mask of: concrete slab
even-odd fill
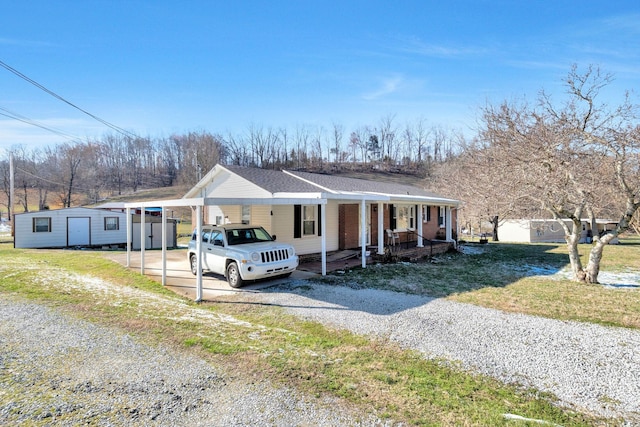
[[[317,276],[317,273],[307,271],[295,270],[289,278],[278,278],[271,280],[266,280],[249,283],[241,288],[231,288],[223,276],[207,272],[203,274],[203,300],[212,300],[219,296],[245,292],[258,292],[263,289],[281,284],[290,280],[307,278]],[[194,300],[196,299],[196,277],[191,273],[186,249],[167,250],[166,273],[166,287],[178,294]],[[145,250],[144,268],[144,274],[152,280],[162,283],[162,250]],[[129,269],[141,272],[141,256],[139,251],[131,253]],[[126,266],[126,252],[116,252],[107,254],[108,258]]]

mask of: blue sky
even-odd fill
[[[359,126],[378,124],[382,118],[393,115],[398,126],[423,117],[429,123],[472,134],[481,105],[522,97],[533,99],[541,89],[562,97],[562,80],[574,62],[583,68],[593,63],[616,77],[602,100],[619,101],[624,91],[637,89],[640,81],[640,5],[635,1],[397,1],[198,1],[0,0],[0,60],[79,107],[115,125],[142,136],[161,137],[176,133],[204,130],[225,135],[245,132],[252,124],[268,127],[325,126],[340,122],[349,130]],[[10,112],[84,140],[113,132],[109,128],[0,67],[0,114]],[[19,144],[32,147],[69,141],[62,136],[0,115],[0,150]]]

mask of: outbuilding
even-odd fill
[[[127,240],[127,214],[106,209],[98,209],[79,207],[22,213],[14,215],[14,248],[57,248],[80,247],[125,247]],[[150,216],[145,222],[145,248],[150,249],[162,248],[162,241],[161,218]],[[132,215],[131,225],[133,238],[132,249],[140,249],[140,215]],[[175,221],[167,221],[167,247],[175,247],[177,243],[177,227]]]

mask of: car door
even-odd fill
[[[224,274],[225,262],[225,251],[222,232],[218,230],[211,230],[208,241],[204,252],[206,261],[207,269],[218,274]]]

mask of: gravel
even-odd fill
[[[339,399],[321,399],[304,395],[292,389],[263,382],[254,382],[220,369],[200,359],[166,348],[146,345],[121,332],[76,319],[48,307],[4,297],[0,302],[0,425],[30,424],[47,425],[152,426],[156,425],[293,426],[384,425],[376,416],[353,412]],[[606,417],[622,417],[631,425],[640,425],[640,331],[514,314],[449,301],[387,291],[323,285],[303,280],[292,280],[285,284],[257,292],[239,292],[235,298],[278,305],[300,317],[358,333],[394,341],[406,348],[416,349],[429,358],[444,358],[471,370],[492,376],[506,382],[522,384],[555,394],[562,404]],[[221,322],[238,322],[229,316],[222,316],[187,305],[178,297],[172,298],[112,285],[105,281],[48,270],[41,278],[43,286],[62,287],[69,292],[83,287],[113,305],[136,304],[158,307],[178,319],[187,318],[203,322],[213,328]]]
[[[226,375],[204,361],[164,348],[142,344],[126,334],[63,315],[40,305],[4,299],[0,301],[0,425],[28,424],[66,426],[85,424],[100,426],[293,426],[384,425],[373,416],[362,416],[343,409],[338,401],[327,399],[312,399],[293,390],[262,382],[251,383]]]
[[[293,281],[287,286],[252,295],[253,299],[282,306],[289,312],[300,317],[358,333],[394,341],[404,347],[421,351],[427,358],[443,358],[461,363],[462,367],[494,377],[508,383],[517,383],[553,393],[565,405],[606,417],[622,417],[630,425],[640,425],[640,331],[578,322],[562,321],[527,315],[509,313],[445,300],[372,289],[355,289]]]

